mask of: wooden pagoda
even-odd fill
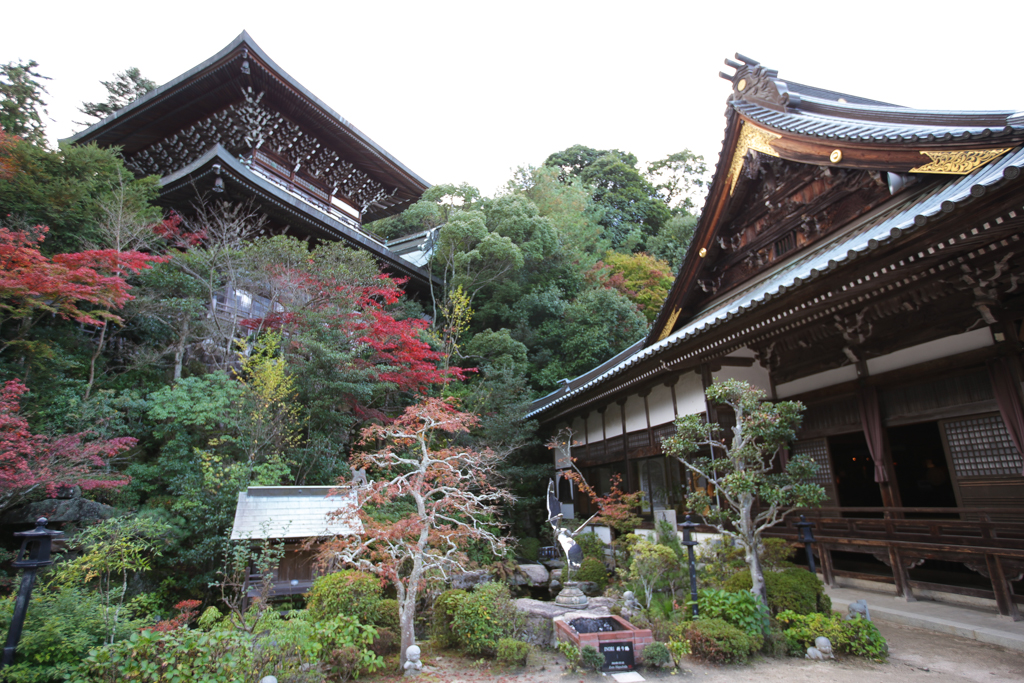
[[[630,489],[647,491],[646,512],[682,507],[683,487],[701,486],[661,453],[660,437],[672,433],[675,415],[701,413],[727,425],[731,416],[706,404],[702,390],[719,377],[745,379],[777,399],[801,399],[808,407],[794,451],[814,455],[830,499],[825,509],[813,511],[827,578],[887,582],[900,597],[955,593],[993,602],[1000,614],[1016,618],[1024,595],[1024,427],[1021,362],[1024,307],[1024,111],[921,111],[781,80],[775,71],[739,54],[732,67],[725,139],[718,166],[688,256],[648,338],[533,404],[531,415],[551,434],[570,426],[579,445],[572,452],[587,479],[602,491],[613,474],[621,474]],[[777,532],[796,539],[791,525]]]
[[[426,271],[393,253],[384,242],[362,229],[363,222],[398,213],[417,200],[430,185],[322,102],[275,64],[244,31],[218,54],[67,140],[71,143],[120,147],[128,168],[138,175],[160,175],[161,204],[187,215],[200,197],[217,197],[233,201],[252,200],[270,220],[269,229],[312,240],[340,240],[372,254],[386,271],[407,278],[412,289],[426,288],[431,280]]]

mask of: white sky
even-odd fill
[[[338,1],[332,2],[191,0],[71,2],[37,0],[19,26],[6,25],[0,38],[0,62],[35,59],[49,82],[50,137],[65,137],[75,131],[80,102],[107,97],[99,82],[132,65],[160,85],[214,55],[244,29],[283,69],[429,183],[469,182],[489,195],[505,183],[517,165],[540,165],[549,154],[576,144],[634,152],[643,163],[689,147],[715,165],[724,129],[723,113],[730,85],[716,75],[737,50],[780,72],[780,78],[907,106],[943,109],[1024,109],[1018,32],[1024,15],[1024,1],[930,2],[813,0],[761,2],[560,2]]]

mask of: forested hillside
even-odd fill
[[[436,247],[430,266],[446,285],[433,304],[435,317],[444,319],[455,291],[462,300],[465,332],[457,354],[460,363],[469,366],[505,358],[539,395],[556,388],[558,380],[580,375],[642,337],[657,314],[683,258],[697,221],[692,208],[703,186],[706,170],[703,160],[685,151],[651,164],[642,173],[634,156],[617,150],[596,150],[578,145],[550,155],[541,167],[521,167],[498,196],[486,199],[472,186],[437,185],[429,190],[420,201],[400,215],[369,224],[368,229],[388,239],[436,229]]]

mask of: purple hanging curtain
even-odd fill
[[[1018,452],[1024,455],[1024,413],[1011,364],[1007,358],[1000,357],[989,360],[987,365],[992,387],[1003,422]]]
[[[884,436],[876,389],[869,385],[861,385],[858,390],[858,405],[860,413],[862,426],[870,453],[874,464],[874,479],[876,483],[888,482],[888,475],[884,465]]]

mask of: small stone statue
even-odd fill
[[[862,599],[857,601],[850,603],[848,607],[848,613],[845,618],[847,620],[851,620],[858,617],[871,621],[870,614],[866,600]]]
[[[624,603],[621,613],[621,616],[628,621],[631,621],[635,615],[639,613],[642,609],[642,607],[632,591],[625,591],[623,595]]]
[[[823,661],[827,659],[835,659],[832,650],[831,641],[826,637],[822,636],[815,639],[815,646],[807,648],[806,658],[812,660],[819,660]]]
[[[364,487],[368,485],[368,480],[366,470],[365,468],[353,470],[352,487]]]
[[[407,647],[406,654],[406,661],[404,665],[404,676],[416,676],[422,671],[423,667],[421,660],[421,649],[415,645]]]

